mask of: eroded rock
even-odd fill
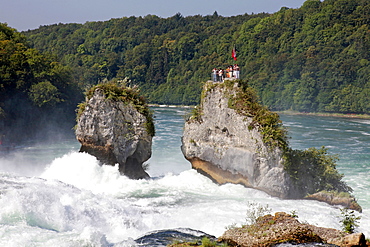
[[[182,151],[186,159],[190,161],[194,169],[207,176],[219,184],[230,183],[242,184],[248,187],[255,188],[267,192],[268,194],[282,198],[289,198],[296,197],[297,193],[288,174],[284,171],[282,155],[282,151],[277,147],[270,147],[263,142],[263,137],[259,131],[255,128],[251,130],[249,127],[253,119],[239,114],[228,106],[229,97],[227,95],[235,93],[232,89],[226,87],[221,84],[218,84],[209,89],[204,89],[205,94],[201,104],[201,114],[200,118],[195,120],[189,119],[185,124],[184,133],[182,139]]]
[[[97,157],[103,164],[110,165],[119,164],[119,169],[120,173],[134,179],[148,178],[149,176],[143,169],[143,163],[151,157],[152,136],[154,132],[149,131],[148,126],[152,126],[151,120],[151,116],[147,116],[137,110],[139,109],[145,109],[146,105],[142,101],[138,100],[134,101],[138,95],[129,88],[121,88],[111,85],[117,92],[114,93],[116,98],[106,97],[110,94],[106,91],[112,89],[104,84],[104,87],[95,86],[91,99],[87,99],[86,105],[78,119],[76,131],[76,138],[82,145],[80,151],[88,153]],[[119,95],[120,90],[127,90],[121,93],[124,97]],[[150,114],[147,108],[146,113]],[[126,96],[131,93],[132,95]]]
[[[341,181],[342,177],[335,168],[335,157],[327,154],[327,150],[323,147],[319,149],[311,148],[307,150],[293,150],[288,145],[286,132],[278,115],[270,111],[265,107],[259,104],[258,98],[252,88],[242,81],[226,81],[222,83],[207,82],[204,86],[200,106],[196,108],[192,115],[185,124],[181,148],[185,158],[191,162],[193,168],[220,184],[229,183],[241,184],[248,187],[264,191],[270,195],[285,199],[303,199],[308,195],[312,195],[320,191],[330,190],[336,193],[348,193],[348,198],[342,198],[334,197],[324,201],[330,204],[357,207],[356,210],[361,211],[361,208],[350,194],[352,190],[345,182]],[[311,196],[312,199],[321,200],[317,197]],[[324,172],[330,169],[330,173]]]

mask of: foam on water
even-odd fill
[[[296,210],[301,220],[315,225],[340,229],[339,218],[339,209],[320,202],[303,200],[281,200],[271,197],[260,191],[246,188],[242,186],[229,184],[220,186],[193,170],[187,170],[177,174],[168,174],[151,180],[131,180],[118,174],[117,167],[99,166],[94,158],[86,154],[72,153],[54,161],[43,174],[42,177],[50,181],[55,179],[74,186],[83,191],[87,190],[100,198],[102,197],[106,200],[121,201],[130,208],[125,213],[133,214],[137,221],[130,231],[121,232],[119,236],[128,238],[137,236],[151,230],[167,229],[185,227],[196,229],[218,236],[224,232],[226,227],[235,223],[240,224],[246,223],[246,212],[252,208],[249,202],[255,202],[261,205],[269,205],[273,212],[282,211],[289,212]],[[368,217],[363,217],[364,222],[368,224]],[[114,237],[108,239],[121,240],[118,236]],[[146,215],[138,217],[138,211],[140,215]]]
[[[183,157],[180,150],[184,111],[173,108],[156,109],[156,123],[157,135],[154,139],[153,156],[149,161],[149,174],[154,178],[147,180],[131,180],[119,174],[117,167],[109,166],[100,166],[94,157],[83,153],[69,152],[70,148],[47,165],[42,172],[33,177],[20,176],[13,173],[0,173],[0,246],[134,246],[133,240],[151,231],[180,228],[190,228],[203,231],[218,237],[225,231],[225,227],[235,224],[240,225],[246,223],[247,212],[255,209],[258,205],[271,207],[272,213],[280,211],[287,212],[296,211],[301,221],[319,226],[340,229],[340,209],[317,201],[299,200],[280,200],[267,195],[263,192],[231,184],[219,186],[190,168],[190,164]],[[354,193],[364,210],[361,216],[359,231],[364,232],[366,236],[370,236],[370,186],[369,141],[367,136],[358,132],[368,133],[368,126],[362,126],[363,121],[355,121],[350,129],[345,122],[311,117],[307,118],[301,117],[286,117],[286,122],[293,131],[292,146],[300,149],[313,146],[319,147],[323,145],[332,147],[328,151],[342,155],[337,168],[345,174],[345,181],[354,188]],[[32,165],[35,160],[30,159],[27,164],[19,164],[25,167]],[[353,132],[327,130],[331,129],[353,130]],[[0,159],[0,169],[11,164],[3,165]]]
[[[324,203],[301,200],[280,200],[269,196],[262,192],[230,184],[219,186],[193,170],[187,170],[177,174],[168,174],[151,180],[131,180],[118,174],[117,167],[99,166],[95,158],[84,153],[70,153],[54,161],[45,171],[40,178],[31,178],[3,175],[1,180],[0,215],[0,232],[3,236],[0,243],[11,242],[24,246],[22,243],[32,243],[36,246],[43,246],[47,243],[62,246],[77,246],[83,242],[102,246],[112,244],[121,245],[150,231],[186,227],[200,230],[218,236],[225,232],[225,227],[235,223],[239,225],[246,223],[246,212],[254,207],[249,202],[255,202],[261,205],[269,205],[273,212],[280,211],[288,212],[296,210],[300,219],[319,226],[339,228],[339,210]],[[365,226],[369,224],[369,219],[364,216]],[[25,237],[18,239],[20,230]]]

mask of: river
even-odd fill
[[[340,229],[340,209],[321,202],[305,200],[282,200],[269,196],[263,192],[237,185],[228,184],[219,186],[190,168],[190,163],[184,159],[180,149],[184,117],[190,109],[184,108],[154,108],[156,135],[153,141],[153,154],[150,160],[148,172],[152,178],[148,180],[131,180],[118,174],[117,167],[99,166],[95,158],[87,154],[78,153],[79,144],[72,136],[52,142],[44,142],[34,141],[0,156],[0,246],[136,246],[135,240],[152,231],[183,228],[199,230],[215,236],[220,236],[228,226],[246,224],[248,213],[256,207],[262,206],[270,209],[272,213],[280,211],[289,212],[295,211],[298,216],[298,220],[319,226]],[[354,194],[363,210],[357,231],[363,232],[370,238],[370,120],[333,117],[281,115],[284,125],[288,128],[291,146],[296,149],[325,146],[329,148],[329,153],[339,155],[338,170],[345,175],[344,179],[354,190]]]

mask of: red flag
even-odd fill
[[[237,59],[235,47],[234,47],[232,51],[232,57],[236,62]]]

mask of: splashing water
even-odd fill
[[[51,161],[45,158],[44,169],[32,178],[18,170],[12,173],[8,167],[0,176],[0,246],[135,246],[134,240],[149,232],[163,229],[192,228],[217,236],[222,235],[226,227],[234,224],[241,225],[247,222],[247,212],[257,205],[267,205],[274,212],[280,211],[289,212],[296,211],[301,221],[320,226],[340,229],[340,209],[324,203],[306,200],[282,200],[271,197],[263,192],[236,185],[228,184],[219,186],[190,168],[190,164],[183,158],[180,149],[183,124],[183,116],[188,110],[181,108],[155,108],[157,135],[154,139],[153,148],[153,156],[149,161],[150,166],[148,171],[152,178],[148,180],[131,180],[119,174],[117,167],[109,166],[100,166],[95,158],[87,154],[77,152],[78,144],[72,141],[68,148],[63,149],[63,154]],[[345,181],[354,188],[354,193],[363,208],[359,230],[369,236],[370,217],[369,144],[370,138],[368,130],[370,123],[363,120],[283,115],[282,119],[292,135],[291,144],[294,148],[301,148],[327,146],[330,152],[340,154],[339,170],[345,174]],[[34,161],[30,154],[29,163],[22,166],[31,166]],[[0,158],[0,169],[4,163]]]

